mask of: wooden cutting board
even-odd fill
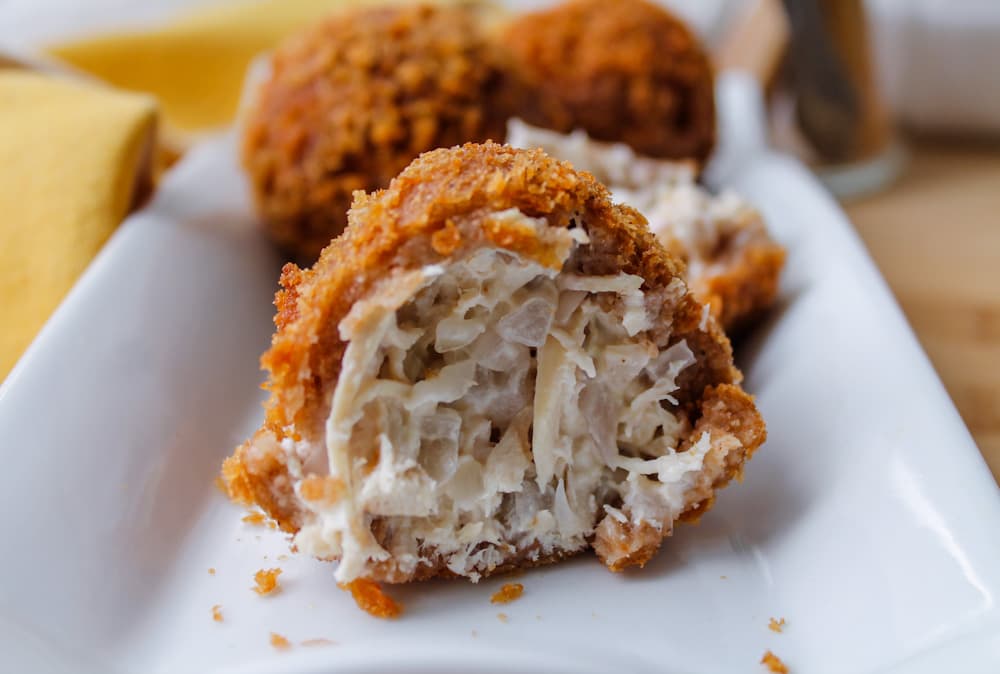
[[[1000,144],[963,143],[922,140],[909,140],[910,159],[905,175],[890,190],[844,205],[878,263],[997,479],[1000,483]]]

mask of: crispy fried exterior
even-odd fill
[[[749,222],[735,222],[726,227],[711,256],[694,271],[689,270],[687,284],[693,294],[701,301],[708,304],[713,315],[731,337],[737,337],[752,325],[773,306],[778,294],[780,276],[786,260],[786,250],[771,237],[759,215],[755,214]],[[686,261],[691,253],[683,243],[661,236],[661,242],[673,253]]]
[[[325,444],[324,426],[346,346],[337,328],[354,303],[368,295],[376,284],[405,271],[460,258],[483,245],[501,247],[550,265],[554,254],[545,240],[506,220],[493,220],[488,215],[515,207],[530,217],[544,217],[551,227],[568,228],[582,217],[590,239],[586,256],[578,260],[581,273],[592,275],[627,273],[645,278],[644,289],[652,294],[680,281],[684,266],[657,243],[639,212],[611,202],[608,191],[596,179],[542,153],[488,143],[428,152],[415,161],[383,191],[356,197],[345,232],[328,246],[311,270],[285,265],[277,298],[276,332],[261,364],[270,374],[265,424],[225,462],[222,474],[235,501],[256,503],[286,531],[296,532],[305,516],[295,495],[280,442],[287,437]],[[724,464],[713,468],[697,507],[708,508],[713,490],[741,472],[742,463],[763,440],[763,424],[751,400],[737,385],[742,375],[733,366],[730,342],[713,319],[702,330],[702,306],[686,292],[674,302],[664,302],[663,314],[653,322],[667,327],[653,341],[686,341],[699,362],[682,373],[676,395],[697,430],[717,429],[746,441],[742,453],[731,452]],[[397,583],[451,574],[442,558],[410,575],[401,575],[391,560],[378,566],[371,579]],[[555,561],[563,555],[532,560],[530,549],[520,550],[492,573]],[[315,484],[316,494],[337,494],[337,485]]]
[[[689,284],[695,294],[709,302],[716,318],[730,335],[737,336],[770,309],[777,297],[780,274],[785,263],[785,249],[767,237],[747,244],[726,259],[720,272],[706,274],[689,280]]]
[[[683,522],[695,522],[713,505],[716,491],[726,486],[733,478],[741,479],[744,465],[766,438],[766,428],[750,396],[737,386],[729,383],[706,389],[701,408],[702,415],[696,424],[694,430],[679,451],[685,451],[705,432],[710,433],[710,448],[705,458],[702,471],[692,491],[688,492],[689,505],[679,518]],[[609,517],[600,522],[594,544],[596,555],[613,571],[620,571],[630,566],[643,566],[651,559],[670,530],[662,531],[645,522],[637,528]]]
[[[545,83],[569,112],[568,123],[540,116],[532,118],[530,110],[522,118],[535,125],[565,131],[583,127],[593,139],[626,143],[641,154],[665,158],[693,158],[703,163],[715,145],[715,111],[712,67],[704,48],[681,20],[646,0],[572,0],[554,8],[525,15],[508,25],[504,40],[523,68]]]
[[[422,151],[473,141],[502,140],[507,118],[525,106],[530,109],[540,100],[514,73],[503,49],[486,37],[472,8],[423,6],[365,8],[334,16],[286,42],[272,55],[270,76],[260,88],[245,121],[241,157],[252,186],[256,206],[272,238],[287,251],[310,262],[345,227],[353,191],[382,188]]]

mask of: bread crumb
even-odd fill
[[[212,612],[212,617],[213,621],[218,622],[223,622],[224,618],[221,612],[221,605],[213,605],[211,610]]]
[[[208,570],[208,574],[212,576],[216,575],[216,569],[213,567],[209,567]]]
[[[721,579],[723,580],[727,580],[727,576],[725,575],[721,575],[720,578]]]
[[[524,588],[522,584],[518,583],[506,583],[495,593],[491,597],[491,603],[496,604],[505,604],[517,600],[523,593]]]
[[[248,513],[240,519],[245,523],[255,525],[263,525],[267,519],[263,513],[258,511]]]
[[[313,639],[308,639],[301,642],[301,645],[305,647],[315,647],[335,645],[335,642],[329,639],[323,638],[311,638]]]
[[[508,615],[502,612],[497,614],[497,618],[502,622],[507,624],[509,617],[508,619]]]
[[[786,624],[785,618],[776,619],[772,617],[769,621],[768,628],[772,631],[778,633],[783,632],[783,629]]]
[[[285,561],[289,559],[289,556],[286,554],[279,554],[276,559],[279,561]]]
[[[771,673],[775,674],[788,674],[789,670],[787,666],[774,654],[769,650],[764,653],[760,663],[766,666]]]
[[[292,646],[288,639],[282,635],[275,632],[270,632],[270,645],[278,650],[288,650]]]
[[[345,584],[341,584],[340,587],[350,592],[358,607],[377,618],[392,619],[399,617],[402,612],[402,606],[383,592],[379,584],[367,579],[360,578]]]
[[[278,577],[283,571],[279,568],[263,569],[257,571],[254,576],[256,585],[252,590],[261,595],[267,595],[279,590]]]

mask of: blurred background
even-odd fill
[[[662,2],[687,20],[707,44],[719,69],[742,69],[754,73],[767,90],[772,143],[806,161],[837,195],[886,277],[996,475],[1000,475],[1000,0],[672,0]],[[106,162],[145,167],[147,174],[128,195],[97,205],[108,223],[80,241],[79,258],[50,292],[53,305],[128,210],[142,203],[161,173],[203,135],[224,129],[233,122],[248,63],[285,36],[348,1],[323,0],[0,0],[0,70],[29,69],[103,83],[144,95],[99,108],[96,118],[112,121],[105,131],[96,121],[85,127],[110,138],[126,129],[128,138]],[[44,160],[8,139],[4,149],[4,126],[12,136],[14,99],[0,89],[0,170],[22,172]],[[45,249],[45,237],[66,236],[56,229],[28,235],[0,226],[0,267],[24,269],[25,250]],[[28,330],[35,331],[52,307],[18,305],[17,294],[26,272],[0,279],[0,296],[6,316],[23,315]],[[56,121],[87,110],[82,98],[57,99],[39,98]],[[16,334],[0,345],[1,378],[21,350]],[[121,179],[111,175],[106,182],[86,186],[89,195],[103,186],[114,192]],[[532,8],[551,3],[514,0],[512,7]],[[48,221],[58,220],[54,205],[46,205]],[[148,139],[159,124],[158,146]]]

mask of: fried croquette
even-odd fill
[[[728,338],[685,287],[682,264],[659,244],[638,211],[612,202],[609,191],[593,177],[543,153],[487,143],[430,151],[413,162],[384,190],[356,196],[345,233],[332,242],[310,270],[286,264],[277,296],[276,334],[261,363],[270,372],[265,424],[222,467],[231,498],[260,507],[293,537],[299,551],[339,562],[335,580],[403,582],[439,576],[470,578],[556,561],[592,548],[611,571],[647,563],[677,521],[696,519],[712,505],[717,490],[742,473],[745,463],[766,437],[765,426],[751,398],[741,389]]]
[[[251,97],[243,122],[242,163],[250,179],[256,208],[273,240],[294,256],[312,263],[326,244],[343,230],[353,191],[381,189],[420,152],[467,142],[503,138],[506,120],[515,109],[534,108],[542,100],[515,76],[503,49],[489,39],[470,6],[420,6],[363,8],[334,16],[282,44],[270,58],[270,73]]]
[[[643,155],[675,159],[690,158],[703,164],[715,145],[715,114],[713,70],[705,49],[684,22],[657,5],[643,0],[572,0],[555,7],[521,16],[507,27],[503,40],[521,66],[545,84],[568,111],[568,123],[528,113],[519,115],[531,124],[566,132],[579,128],[601,141],[625,143]]]
[[[590,171],[613,191],[614,198],[635,207],[648,219],[650,228],[668,250],[687,264],[685,279],[689,288],[732,336],[751,326],[774,304],[785,259],[785,249],[772,239],[759,212],[731,191],[714,195],[696,183],[694,165],[640,156],[625,145],[596,142],[579,130],[569,135],[532,127],[516,119],[509,122],[507,142],[516,147],[540,148],[553,156],[570,161],[577,169]]]

